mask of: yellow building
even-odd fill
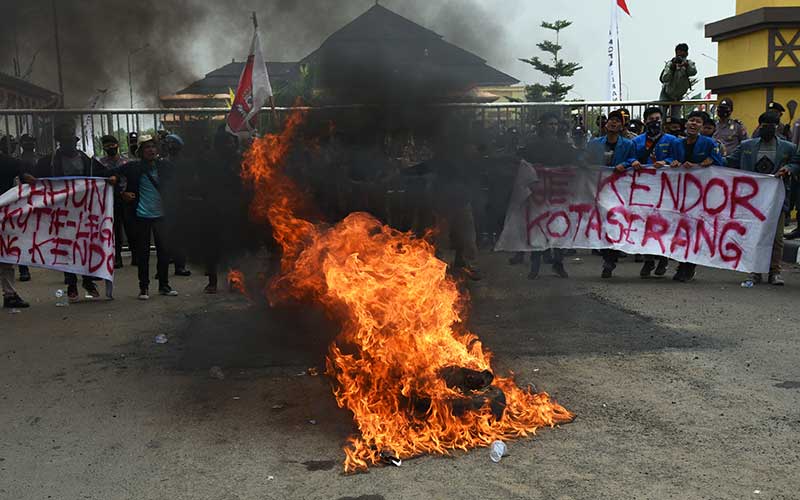
[[[800,98],[800,0],[737,0],[736,15],[706,26],[706,37],[718,43],[718,76],[706,79],[706,86],[721,98],[729,97],[734,100],[735,107],[734,116],[743,121],[750,131],[754,130],[759,115],[765,111],[768,103],[774,101],[781,103],[787,111],[782,120],[784,124],[797,119],[797,102]]]

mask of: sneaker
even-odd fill
[[[640,272],[640,277],[643,278],[649,278],[655,268],[655,262],[651,261],[646,261],[643,266]]]
[[[668,265],[668,261],[666,260],[662,260],[664,261],[659,261],[655,271],[655,275],[658,277],[662,277],[666,274]]]
[[[784,239],[788,240],[792,240],[800,238],[800,226],[797,226],[799,227],[790,232],[784,234]]]
[[[192,275],[191,271],[185,268],[176,268],[175,273],[176,276],[184,277],[188,277]]]
[[[3,302],[3,308],[12,309],[21,309],[30,307],[30,305],[26,302],[18,295],[14,295],[9,297],[4,297]]]
[[[100,297],[100,293],[95,283],[93,282],[85,282],[83,285],[84,290],[86,291],[87,297],[94,299]]]
[[[563,263],[555,263],[552,267],[554,273],[559,277],[565,279],[569,278],[569,276],[565,269]]]
[[[177,291],[173,290],[169,285],[164,285],[159,287],[159,294],[163,296],[169,296],[173,297],[179,295]]]
[[[19,276],[19,281],[22,282],[27,282],[31,281],[31,275],[28,269],[20,269]]]
[[[684,283],[688,280],[687,279],[685,273],[683,269],[679,267],[679,268],[673,277],[673,281],[676,281]]]
[[[67,295],[69,302],[75,302],[79,300],[78,295],[78,290],[77,285],[68,285],[67,294]]]
[[[217,292],[217,287],[216,285],[208,284],[204,289],[204,293],[207,294],[216,294]]]
[[[770,274],[768,280],[769,284],[776,286],[784,286],[785,282],[782,277],[780,273],[773,273],[775,274]]]
[[[601,278],[605,279],[609,279],[613,277],[613,270],[612,268],[604,267],[601,274]]]
[[[145,301],[150,299],[149,292],[150,291],[146,288],[140,288],[140,293],[137,300],[141,300]]]

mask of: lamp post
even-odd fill
[[[133,49],[128,52],[128,66],[129,82],[130,104],[132,110],[134,105],[133,98],[132,72],[132,67],[131,62],[132,56],[150,47],[148,43],[138,48]]]

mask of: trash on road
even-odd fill
[[[168,338],[167,336],[163,334],[158,334],[160,335],[155,336],[154,340],[156,344],[164,344],[168,343]]]
[[[396,467],[400,467],[402,465],[402,461],[393,451],[389,450],[383,450],[380,454],[381,461],[388,465],[392,465]]]
[[[491,445],[490,450],[490,458],[494,463],[499,463],[503,457],[507,449],[507,448],[504,442],[499,440],[495,440]]]

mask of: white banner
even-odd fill
[[[608,99],[611,101],[622,101],[621,97],[620,66],[618,19],[618,13],[619,7],[616,0],[611,0],[611,19],[608,38]]]
[[[654,168],[618,173],[606,167],[533,167],[523,162],[517,180],[516,193],[528,191],[528,197],[513,196],[506,217],[506,225],[496,247],[498,251],[532,251],[550,248],[615,249],[631,254],[663,255],[679,261],[745,272],[768,272],[777,222],[786,195],[782,179],[721,167],[689,169]]]
[[[113,188],[104,178],[59,178],[38,180],[34,185],[22,184],[0,195],[0,262],[46,268],[112,280],[114,271]]]

